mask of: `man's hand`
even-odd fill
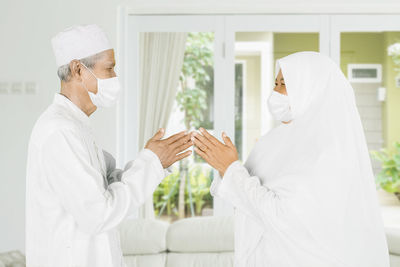
[[[221,179],[229,165],[238,159],[238,154],[236,148],[228,136],[224,132],[222,135],[224,142],[223,144],[216,138],[207,132],[204,128],[200,128],[202,135],[195,132],[193,132],[192,136],[192,140],[195,146],[195,151],[214,168],[220,172]]]
[[[191,150],[181,153],[183,151],[193,145],[191,138],[191,134],[189,134],[185,131],[173,135],[166,139],[161,140],[165,132],[163,128],[162,128],[146,143],[145,148],[149,149],[156,154],[159,158],[163,167],[163,168],[167,168],[177,161],[189,156],[192,152]]]

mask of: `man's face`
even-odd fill
[[[81,67],[82,72],[81,76],[85,85],[87,89],[93,93],[97,94],[97,81],[93,74],[98,78],[103,79],[111,78],[117,76],[114,70],[115,64],[114,50],[112,48],[101,53],[96,63],[91,70],[94,73],[92,74],[89,70],[83,66]]]

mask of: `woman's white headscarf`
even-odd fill
[[[294,118],[290,124],[281,124],[260,138],[245,164],[250,174],[259,177],[262,184],[275,192],[280,204],[271,207],[264,220],[268,222],[268,229],[244,229],[241,235],[250,237],[244,247],[251,248],[258,242],[261,230],[267,239],[269,232],[274,232],[274,236],[279,236],[280,241],[285,240],[297,247],[299,260],[301,261],[301,255],[326,253],[315,257],[330,257],[330,263],[326,262],[326,266],[361,267],[388,267],[388,250],[376,194],[373,174],[365,138],[352,87],[339,68],[330,58],[320,53],[307,51],[292,54],[278,60],[276,64],[276,74],[282,70]]]

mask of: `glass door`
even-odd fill
[[[327,16],[300,15],[247,15],[245,16],[226,16],[225,33],[225,85],[224,90],[225,102],[229,103],[225,109],[225,129],[235,141],[241,162],[245,162],[250,152],[259,138],[276,125],[267,107],[267,100],[273,89],[275,75],[274,70],[276,60],[292,53],[300,51],[318,51],[329,55],[329,37],[328,33],[329,25]],[[214,207],[220,214],[233,214],[233,208],[219,199],[214,199]]]
[[[400,168],[393,163],[400,157],[400,26],[400,15],[336,15],[331,17],[331,51],[332,57],[340,66],[343,72],[351,83],[354,90],[357,105],[363,126],[368,148],[371,153],[371,161],[376,180],[376,185],[384,222],[387,227],[400,227],[400,189],[399,185],[400,181]]]
[[[274,68],[276,60],[287,55],[300,51],[319,51],[319,34],[316,32],[274,32],[270,31],[260,32],[252,32],[242,31],[235,33],[235,141],[239,154],[240,160],[244,161],[260,136],[269,131],[276,123],[271,117],[267,108],[267,99],[274,86]]]
[[[274,122],[267,108],[267,99],[271,92],[274,84],[274,71],[275,61],[279,58],[298,51],[319,51],[329,55],[331,47],[329,40],[329,16],[321,15],[252,15],[200,16],[196,15],[180,16],[149,16],[129,16],[127,29],[122,29],[122,34],[127,34],[127,42],[121,42],[122,53],[120,62],[124,67],[122,72],[125,90],[124,102],[120,103],[119,116],[120,127],[118,148],[121,162],[134,158],[139,148],[138,140],[139,110],[140,102],[132,104],[132,99],[138,100],[140,95],[139,84],[141,63],[139,55],[141,35],[153,33],[187,33],[187,41],[184,54],[184,62],[177,91],[182,93],[176,95],[172,116],[167,128],[167,134],[172,133],[184,128],[195,128],[202,126],[208,129],[221,141],[222,130],[234,139],[240,153],[240,160],[244,162],[258,138],[274,126]],[[193,168],[193,175],[205,178],[204,187],[195,181],[186,185],[186,188],[192,187],[207,188],[199,190],[198,196],[194,195],[195,188],[187,189],[184,194],[185,216],[200,215],[233,215],[233,207],[218,198],[212,199],[207,190],[212,180],[219,174],[212,170],[195,155],[187,166],[201,166],[200,171]],[[176,214],[182,214],[177,205],[170,202],[176,194],[169,189],[159,188],[155,201],[157,215],[176,213],[166,219],[176,219]],[[197,121],[188,120],[189,111],[182,107],[182,99],[189,99],[194,97],[202,103],[196,111]],[[176,188],[176,177],[180,176],[182,166],[176,166],[175,178],[171,178],[166,187]],[[195,62],[203,64],[193,68]],[[194,95],[184,95],[190,92]],[[185,181],[192,181],[191,177]],[[186,193],[191,191],[191,195]]]
[[[157,118],[151,116],[144,111],[157,110],[156,105],[166,105],[167,100],[171,112],[168,120],[156,127],[166,127],[165,138],[183,130],[191,131],[203,127],[214,134],[218,121],[215,117],[215,89],[223,86],[220,72],[222,57],[221,41],[222,37],[221,26],[223,21],[217,16],[129,16],[128,29],[128,40],[125,51],[126,65],[124,72],[124,103],[120,103],[121,140],[120,145],[121,162],[125,162],[130,159],[135,158],[137,152],[143,148],[142,132],[147,125],[160,121],[167,116],[158,110]],[[153,194],[153,206],[156,218],[171,221],[187,217],[213,215],[213,200],[209,191],[210,185],[214,176],[214,170],[200,158],[197,154],[193,153],[190,157],[174,164],[171,169],[173,173],[164,179]],[[168,90],[168,84],[172,78],[164,76],[175,70],[175,57],[183,57],[182,65],[174,77],[177,81],[176,88],[169,88],[175,94],[170,98],[160,99],[150,106],[144,107],[143,94],[148,94],[147,89],[153,84],[157,84],[159,88],[157,92]],[[164,59],[163,75],[148,77],[152,72]],[[171,61],[165,62],[166,56]]]

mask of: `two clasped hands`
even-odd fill
[[[149,149],[155,153],[159,158],[164,168],[167,168],[177,161],[189,156],[192,151],[190,150],[183,152],[190,147],[193,146],[196,153],[204,159],[207,163],[218,171],[222,178],[229,165],[238,159],[237,149],[228,136],[223,131],[222,136],[224,143],[220,141],[203,128],[199,128],[200,132],[195,131],[191,132],[183,131],[164,139],[162,139],[165,133],[165,131],[162,127],[146,144],[145,148]]]

